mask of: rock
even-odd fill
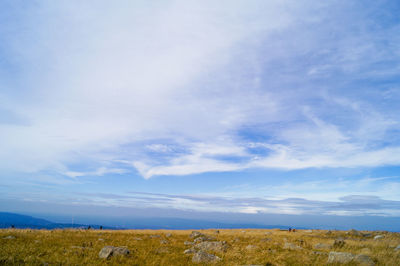
[[[376,240],[384,238],[384,236],[382,235],[376,235],[374,238],[374,240]]]
[[[99,258],[106,259],[107,259],[113,255],[113,251],[114,247],[112,246],[105,246],[107,247],[103,247],[99,253]]]
[[[355,236],[362,236],[362,233],[354,229],[352,229],[348,232],[352,235]]]
[[[328,253],[324,252],[316,251],[312,251],[312,254],[317,255],[325,255]]]
[[[159,238],[162,236],[158,235],[151,235],[148,237],[153,238]]]
[[[114,255],[123,255],[125,256],[130,254],[130,251],[126,248],[128,247],[114,247],[113,254]]]
[[[310,230],[306,230],[303,232],[308,233],[312,233],[314,231]]]
[[[195,244],[196,243],[206,241],[212,241],[216,239],[214,237],[210,237],[205,235],[201,236],[200,236],[194,239]]]
[[[192,259],[192,262],[195,263],[215,263],[221,260],[219,257],[205,252],[203,251],[200,251],[196,252]]]
[[[160,244],[167,244],[170,242],[167,240],[160,240]]]
[[[345,245],[345,241],[341,238],[337,239],[334,241],[333,247],[336,248],[340,248],[344,246]]]
[[[301,247],[292,243],[287,242],[285,243],[283,248],[285,249],[294,250],[298,250],[302,249]]]
[[[107,259],[112,256],[117,255],[123,255],[125,256],[130,254],[130,252],[126,247],[122,247],[104,246],[99,253],[99,258],[103,258]]]
[[[185,240],[184,245],[194,245],[194,242],[186,241]]]
[[[264,235],[271,235],[273,233],[269,232],[265,232]]]
[[[188,236],[191,238],[196,238],[202,236],[203,236],[205,235],[200,232],[196,231],[192,231],[192,233]]]
[[[165,236],[168,238],[172,236],[172,234],[171,233],[167,233]]]
[[[397,251],[400,251],[400,245],[399,245],[393,250]]]
[[[246,245],[246,250],[253,250],[258,248],[258,246],[254,245],[248,245],[247,247]]]
[[[193,247],[189,249],[186,249],[184,252],[184,254],[192,254],[196,253],[196,251]]]
[[[156,248],[155,253],[160,254],[169,253],[169,249],[166,247],[161,247],[157,249]]]
[[[370,254],[371,252],[372,251],[368,248],[364,248],[360,250],[360,253],[363,254]]]
[[[327,263],[348,263],[352,261],[355,257],[353,254],[344,252],[333,252],[333,251],[329,253],[329,255]]]
[[[261,242],[269,242],[273,240],[270,238],[264,238],[259,241]]]
[[[100,238],[99,237],[98,241],[104,242],[104,239]]]
[[[194,246],[195,248],[200,250],[210,252],[210,251],[217,252],[226,252],[228,248],[228,246],[226,242],[224,241],[215,241],[209,242],[211,241],[206,241],[197,244]]]
[[[3,237],[3,239],[15,239],[16,237],[11,235],[9,236]]]
[[[370,233],[363,233],[362,236],[365,237],[370,237],[373,235]]]
[[[143,240],[143,239],[138,237],[134,237],[131,239],[139,241]]]
[[[324,243],[318,243],[314,245],[314,249],[331,249],[332,247],[332,245]]]
[[[375,264],[373,260],[368,256],[363,254],[359,255],[356,255],[354,259],[354,261],[355,261],[361,265],[370,266],[374,266]]]

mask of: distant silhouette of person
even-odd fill
[[[292,229],[292,232],[296,232],[296,229]]]
[[[100,226],[100,230],[103,230],[103,226]]]
[[[292,228],[289,228],[288,231],[291,232],[292,230]]]
[[[87,229],[90,230],[91,228],[90,224]]]
[[[10,225],[12,226],[10,227],[14,229],[16,227],[14,225]]]

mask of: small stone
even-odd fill
[[[193,245],[194,243],[195,242],[186,241],[185,240],[184,245]]]
[[[362,233],[354,229],[352,229],[348,232],[352,235],[355,236],[362,236]]]
[[[254,245],[248,245],[247,247],[246,245],[246,250],[253,250],[258,248],[258,246]]]
[[[162,236],[158,235],[151,235],[148,237],[153,238],[159,238]]]
[[[105,240],[101,238],[100,238],[97,240],[103,242]]]
[[[171,233],[167,233],[165,236],[168,238],[172,236],[172,234]]]
[[[196,252],[192,259],[192,262],[195,263],[215,263],[221,260],[219,257],[205,252],[203,251],[200,251]]]
[[[331,249],[332,247],[332,245],[324,243],[318,243],[314,245],[314,249]]]
[[[397,251],[400,251],[400,245],[399,245],[393,250]]]
[[[358,262],[361,265],[370,266],[374,266],[375,264],[373,260],[368,256],[363,254],[359,255],[356,255],[354,259],[354,261]]]
[[[160,244],[168,244],[169,242],[170,241],[164,240],[160,240]]]
[[[154,251],[158,254],[160,254],[169,253],[169,249],[166,247],[161,247],[157,249]]]
[[[11,235],[9,236],[7,236],[2,239],[15,239],[16,237]]]
[[[340,239],[336,239],[334,242],[333,247],[336,248],[340,248],[344,246],[345,245],[345,241],[343,239],[339,238]]]
[[[330,252],[329,255],[327,263],[347,263],[351,262],[354,258],[355,257],[353,254],[344,252]]]
[[[368,248],[364,248],[360,250],[360,253],[363,254],[370,254],[371,252],[372,251]]]
[[[312,254],[317,255],[326,255],[327,253],[326,252],[316,251],[312,251]]]
[[[205,235],[200,232],[196,231],[192,231],[192,233],[188,236],[191,238],[196,238],[202,236],[203,236]]]
[[[285,249],[294,250],[298,250],[302,249],[301,247],[292,243],[286,242],[288,243],[285,243],[283,248]]]
[[[269,232],[265,232],[264,235],[271,235],[273,233]]]
[[[125,256],[130,254],[130,252],[126,247],[122,247],[104,246],[99,253],[99,258],[102,258],[107,259],[115,255],[123,255]]]
[[[303,232],[308,233],[312,233],[314,231],[310,230],[306,230]]]
[[[207,241],[212,241],[216,239],[214,237],[210,237],[205,235],[201,236],[200,236],[194,239],[194,241],[195,243]]]
[[[184,254],[192,254],[196,253],[196,251],[193,247],[189,249],[186,249],[184,252]]]
[[[133,237],[133,240],[139,241],[144,240],[142,238],[138,237]]]
[[[384,238],[384,236],[382,235],[376,235],[374,238],[374,240],[376,240]]]

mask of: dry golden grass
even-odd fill
[[[80,230],[34,230],[4,229],[0,232],[0,265],[68,265],[192,265],[192,255],[184,255],[184,250],[191,247],[183,245],[185,241],[192,241],[189,237],[191,231],[187,230],[122,230],[118,231]],[[201,232],[214,237],[219,241],[227,241],[229,247],[226,253],[213,253],[223,259],[217,265],[326,265],[329,251],[336,251],[349,252],[355,254],[365,254],[371,257],[377,265],[400,265],[400,251],[395,251],[395,247],[400,244],[400,233],[384,233],[384,239],[374,240],[373,236],[379,234],[372,231],[372,237],[363,237],[353,235],[344,231],[334,231],[330,233],[323,230],[314,230],[310,233],[302,230],[292,233],[286,231],[246,229],[247,230],[220,230],[219,235],[213,230],[200,230]],[[132,252],[128,257],[118,256],[105,260],[98,257],[99,252],[105,245],[118,246],[126,246]],[[315,244],[320,243],[332,244],[339,237],[345,238],[346,243],[343,247],[324,250],[317,250],[313,248]],[[293,243],[303,248],[299,250],[288,250],[283,248],[286,242]],[[161,244],[160,240],[168,240],[168,243]],[[14,236],[14,239],[6,239],[7,236]],[[150,237],[157,234],[161,237]],[[165,235],[171,233],[170,238]],[[321,251],[320,255],[314,252]],[[249,245],[254,247],[245,248]]]

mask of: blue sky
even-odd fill
[[[396,1],[116,1],[0,1],[0,201],[56,203],[77,206],[114,206],[130,208],[156,208],[188,211],[254,214],[272,214],[400,217],[400,3]]]

